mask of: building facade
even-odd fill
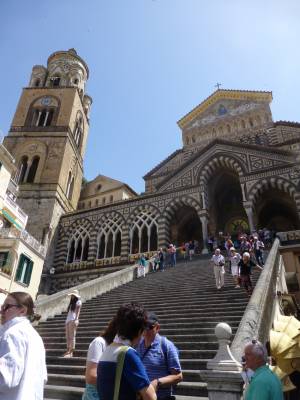
[[[103,175],[98,175],[94,180],[84,183],[81,190],[78,206],[78,209],[88,209],[102,205],[110,204],[124,200],[136,197],[137,193],[128,185],[120,181],[107,177]]]
[[[46,251],[45,247],[40,243],[25,230],[28,217],[25,212],[21,209],[17,202],[18,187],[12,179],[12,175],[16,173],[15,161],[4,146],[0,143],[0,295],[0,304],[4,300],[3,295],[13,291],[26,291],[34,298],[36,297],[40,282]]]
[[[300,124],[281,121],[274,123],[270,108],[272,92],[229,90],[218,90],[178,122],[182,132],[183,146],[144,176],[146,190],[143,195],[114,204],[105,205],[85,210],[78,210],[62,217],[60,224],[60,239],[56,248],[55,265],[55,290],[77,283],[79,274],[82,280],[96,276],[105,265],[116,265],[133,261],[140,252],[150,253],[172,242],[178,245],[188,240],[197,240],[203,253],[207,253],[207,242],[210,235],[217,236],[222,233],[237,235],[241,232],[250,232],[265,227],[278,231],[297,230],[300,225],[300,171],[299,160],[300,138]]]

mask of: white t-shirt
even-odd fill
[[[223,255],[219,254],[221,255],[213,255],[211,259],[213,262],[215,266],[224,266],[225,262],[225,260],[223,256]]]
[[[241,258],[240,254],[239,253],[235,253],[235,255],[234,256],[230,256],[231,266],[232,267],[237,267],[239,262]]]
[[[71,321],[75,321],[76,319],[76,315],[75,310],[73,311],[70,309],[67,315],[67,318],[65,323],[67,323]],[[82,303],[80,299],[78,299],[76,303],[76,307],[80,306],[81,308]]]
[[[98,337],[97,337],[90,343],[87,355],[87,361],[98,363],[103,353],[107,346],[107,344],[104,338],[100,336]]]

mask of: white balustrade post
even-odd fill
[[[219,345],[217,353],[215,357],[207,363],[207,370],[203,370],[199,373],[202,379],[207,382],[208,395],[210,400],[241,400],[243,381],[241,374],[241,365],[233,356],[230,350],[229,346],[232,333],[231,327],[225,323],[220,323],[215,327],[215,332]]]

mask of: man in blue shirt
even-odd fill
[[[136,349],[140,356],[152,385],[157,393],[157,399],[162,400],[169,400],[174,399],[172,390],[172,386],[182,381],[182,374],[177,349],[171,341],[164,337],[159,335],[160,326],[156,314],[152,312],[147,314],[147,325],[142,339]]]
[[[246,367],[254,371],[254,374],[251,379],[250,383],[246,389],[245,400],[283,400],[283,394],[281,382],[277,376],[270,369],[266,364],[268,356],[265,346],[256,340],[252,340],[249,344],[247,344],[244,351],[246,364]]]

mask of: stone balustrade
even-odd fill
[[[218,351],[214,359],[210,360],[207,365],[207,370],[200,372],[201,378],[208,383],[209,400],[241,400],[243,382],[241,374],[241,358],[244,352],[245,345],[254,338],[264,343],[268,340],[270,331],[278,303],[277,298],[277,288],[284,287],[280,281],[284,279],[284,267],[279,252],[279,240],[275,239],[263,269],[261,273],[232,343],[230,348],[230,341],[232,334],[231,327],[225,323],[221,323],[216,326],[215,332],[219,345]]]
[[[43,321],[50,317],[54,317],[54,315],[59,314],[66,310],[69,302],[68,293],[75,289],[79,291],[82,301],[84,302],[92,298],[100,295],[129,282],[137,278],[137,265],[132,265],[119,271],[111,273],[73,287],[48,296],[43,296],[36,301],[36,312],[41,315],[41,321]],[[150,266],[150,262],[146,267],[146,273],[148,273]]]

